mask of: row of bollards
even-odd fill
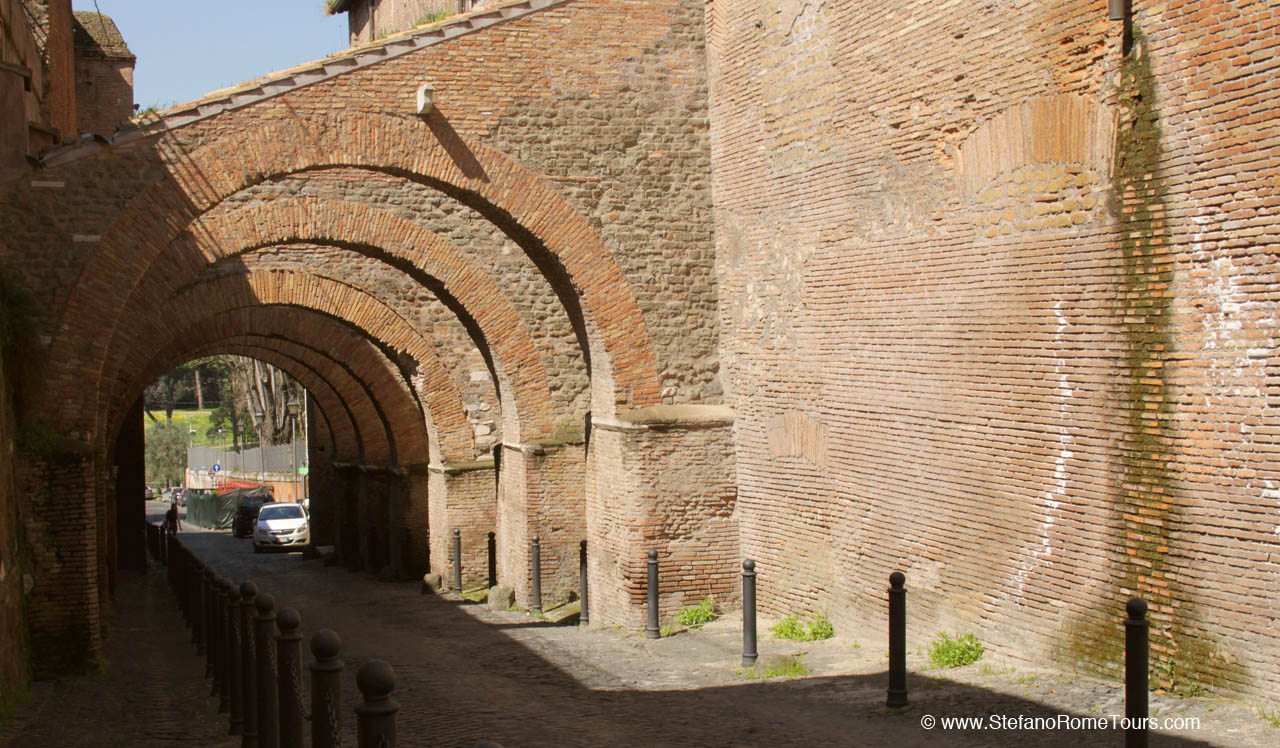
[[[338,656],[342,642],[337,634],[324,628],[311,637],[311,712],[308,718],[303,697],[300,616],[291,607],[277,611],[274,596],[260,592],[251,580],[237,584],[217,574],[175,536],[152,540],[153,524],[147,523],[147,540],[153,556],[164,563],[184,619],[190,627],[197,653],[206,656],[205,672],[219,701],[219,711],[229,714],[230,734],[241,736],[244,748],[303,748],[305,720],[311,719],[311,748],[337,748],[341,743],[341,677],[344,666]],[[369,660],[355,676],[364,702],[356,706],[358,747],[395,746],[398,704],[391,696],[396,684],[394,669],[382,660]]]
[[[1125,626],[1125,748],[1145,748],[1148,744],[1149,708],[1148,699],[1148,639],[1147,604],[1138,597],[1127,602]],[[909,706],[906,671],[906,577],[901,571],[890,574],[887,592],[888,612],[889,666],[886,705],[892,709]],[[742,565],[743,666],[753,666],[758,659],[756,624],[756,563],[748,558]],[[647,589],[648,617],[646,632],[648,638],[660,638],[659,612],[658,552],[650,549],[647,554]],[[585,540],[582,557],[583,575],[583,599],[585,604]]]
[[[540,537],[535,535],[531,540],[530,549],[531,573],[531,593],[530,610],[539,614],[543,612],[541,588],[542,577],[541,564],[541,545]],[[580,583],[579,587],[580,611],[579,623],[583,626],[589,622],[587,603],[587,541],[583,540],[580,544]],[[463,590],[461,529],[455,527],[452,532],[453,544],[452,554],[453,580],[453,587],[460,595]],[[494,532],[489,532],[487,537],[488,541],[488,587],[492,588],[497,585],[496,564],[496,537]]]

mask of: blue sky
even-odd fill
[[[96,0],[73,0],[73,9],[100,12],[114,19],[137,62],[135,70],[135,102],[144,109],[151,106],[162,107],[195,99],[211,91],[333,53],[347,46],[347,15],[325,16],[323,0],[220,0],[214,2],[187,0]]]

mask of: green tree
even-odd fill
[[[171,421],[167,420],[151,424],[146,431],[146,441],[145,458],[147,482],[156,485],[181,485],[184,481],[188,436],[185,430]]]

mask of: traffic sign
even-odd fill
[[[212,467],[211,469],[213,473],[217,473],[221,471],[221,467],[219,463],[215,463]]]
[[[297,471],[299,475],[306,476],[309,472],[309,468],[306,466],[300,466]]]

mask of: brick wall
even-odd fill
[[[592,470],[588,477],[586,513],[591,620],[637,628],[644,625],[647,588],[647,551],[659,551],[660,614],[665,621],[685,605],[695,604],[710,594],[721,605],[732,606],[740,597],[740,555],[735,483],[732,415],[726,408],[713,406],[668,407],[656,416],[650,408],[615,422],[593,423],[590,444]]]
[[[23,586],[24,567],[22,556],[25,547],[19,517],[18,497],[15,491],[14,466],[16,427],[4,357],[0,354],[0,538],[5,539],[0,551],[0,700],[5,698],[23,685],[28,677],[29,657],[26,648],[27,633],[23,600],[25,593]]]
[[[128,123],[133,113],[133,61],[87,60],[77,60],[76,82],[78,119],[78,133],[112,134],[118,126]]]
[[[743,553],[760,561],[760,607],[771,615],[826,609],[840,626],[880,626],[888,572],[905,570],[912,595],[912,634],[922,640],[941,630],[975,632],[998,651],[1118,671],[1123,600],[1137,593],[1153,603],[1154,673],[1162,687],[1276,693],[1280,670],[1271,642],[1277,550],[1271,362],[1275,359],[1276,137],[1266,124],[1278,99],[1267,80],[1279,37],[1274,3],[1135,2],[1135,52],[1122,63],[1122,24],[1107,21],[1104,3],[1068,2],[1009,8],[999,4],[851,3],[731,0],[710,4],[707,16],[725,389],[738,416],[736,448]]]
[[[440,14],[451,15],[483,4],[472,0],[406,0],[357,0],[349,11],[348,19],[350,34],[350,43],[354,45],[375,40],[389,34],[408,29],[430,17]]]
[[[112,19],[99,13],[75,11],[73,22],[76,110],[77,114],[77,133],[94,133],[105,136],[114,133],[117,127],[127,123],[134,113],[133,76],[135,60]]]

